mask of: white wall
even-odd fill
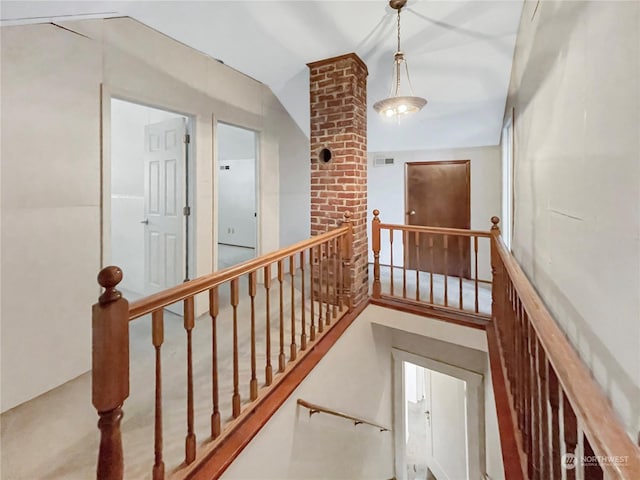
[[[280,247],[279,208],[281,144],[304,145],[304,136],[268,88],[210,58],[132,20],[119,18],[64,23],[71,32],[50,24],[2,27],[2,213],[2,412],[90,369],[90,307],[98,298],[96,275],[102,265],[110,263],[110,191],[105,188],[101,199],[101,173],[104,185],[110,186],[111,149],[108,140],[101,144],[101,125],[106,139],[110,138],[110,95],[188,115],[194,119],[195,203],[194,215],[196,276],[212,271],[214,263],[214,191],[218,177],[213,168],[215,119],[260,131],[260,171],[262,226],[259,237],[263,251],[272,251]],[[298,151],[286,151],[293,158]]]
[[[577,349],[610,399],[635,442],[640,426],[640,193],[640,2],[541,2],[534,17],[535,2],[526,2],[517,43],[507,109],[515,108],[515,193],[513,252],[569,339]]]
[[[383,425],[392,426],[392,347],[464,368],[484,375],[486,366],[486,338],[482,331],[369,305],[347,330],[334,346],[225,472],[222,478],[233,480],[302,479],[306,478],[387,479],[393,477],[393,434],[364,426],[355,427],[344,420],[319,414],[309,418],[308,411],[297,406],[297,398],[359,416]],[[499,442],[486,445],[492,456],[500,449]]]
[[[144,245],[144,225],[140,223],[144,218],[144,203],[145,189],[144,180],[145,126],[178,117],[176,114],[124,101],[113,99],[111,103],[111,257],[111,263],[119,266],[126,272],[120,285],[124,289],[142,296],[145,290],[144,279],[145,250]]]
[[[455,160],[470,160],[471,170],[471,229],[488,231],[491,226],[490,218],[495,215],[500,215],[501,203],[501,160],[499,146],[456,149],[385,152],[368,152],[369,161],[367,183],[369,219],[373,218],[372,210],[379,209],[382,223],[405,224],[405,164],[409,162]],[[491,279],[490,270],[489,242],[480,238],[479,247],[479,278],[487,280]],[[395,165],[379,167],[372,166],[376,157],[395,158]],[[401,265],[402,253],[401,242],[394,241],[394,265]],[[389,264],[389,249],[384,242],[380,259],[381,263]],[[369,233],[369,262],[374,261],[371,249],[371,237]]]

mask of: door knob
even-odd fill
[[[147,219],[143,219],[145,220],[139,222],[142,224],[148,225],[149,224],[149,220]]]
[[[411,211],[406,212],[406,216],[407,215],[411,216],[416,214],[416,211],[415,210],[411,210]]]

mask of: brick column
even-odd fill
[[[325,232],[339,225],[345,212],[350,212],[354,230],[352,288],[355,306],[368,296],[367,213],[367,185],[366,78],[368,73],[366,65],[354,52],[344,55],[310,63],[310,100],[311,136],[310,141],[311,163],[311,235]]]

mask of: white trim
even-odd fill
[[[467,383],[466,394],[466,408],[468,480],[480,478],[485,470],[486,457],[485,440],[484,386],[483,375],[432,359],[413,354],[392,347],[394,396],[393,400],[394,426],[395,475],[398,480],[406,480],[406,457],[404,435],[406,425],[404,412],[405,404],[404,394],[405,390],[403,368],[403,362],[407,362],[460,379]],[[477,448],[472,447],[477,444]]]

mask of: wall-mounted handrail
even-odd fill
[[[606,397],[548,310],[521,268],[504,244],[495,217],[492,232],[492,268],[494,272],[494,303],[493,316],[495,331],[499,341],[501,358],[511,392],[511,407],[514,412],[515,426],[522,440],[521,456],[526,465],[529,478],[549,478],[552,469],[555,477],[562,471],[560,442],[564,441],[566,453],[576,455],[575,468],[567,469],[567,478],[575,478],[575,470],[583,468],[587,479],[607,478],[629,480],[640,478],[640,449],[628,436]],[[579,435],[583,435],[583,458],[578,457]],[[580,464],[586,458],[588,465]],[[564,422],[564,428],[560,428],[560,422]]]
[[[357,417],[335,410],[308,402],[302,399],[297,399],[297,404],[309,410],[309,416],[318,413],[323,413],[353,421],[355,426],[362,424],[369,425],[379,429],[381,432],[386,431],[391,431],[391,429],[373,422]]]

